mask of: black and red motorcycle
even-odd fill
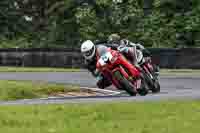
[[[145,74],[146,76],[145,77],[148,84],[152,93],[156,93],[160,92],[160,88],[159,77],[159,69],[157,65],[156,67],[156,65],[152,63],[152,61],[150,57],[144,58],[145,61],[143,62],[146,62],[141,65],[141,69]]]

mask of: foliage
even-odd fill
[[[149,47],[199,47],[200,25],[200,0],[111,0],[98,0],[94,1],[88,0],[85,1],[81,0],[77,1],[73,0],[44,0],[40,1],[36,0],[1,0],[0,3],[0,47],[77,47],[82,41],[87,39],[98,40],[105,40],[110,33],[119,33],[123,38],[127,38],[135,42],[139,42]]]

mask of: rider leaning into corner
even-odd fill
[[[101,74],[97,71],[96,70],[96,66],[98,54],[101,49],[106,47],[110,47],[111,49],[120,51],[129,61],[137,67],[139,67],[147,62],[151,55],[149,51],[144,48],[145,47],[140,44],[136,44],[126,39],[121,39],[121,37],[117,34],[111,34],[108,38],[108,40],[103,42],[99,42],[95,43],[90,40],[88,40],[82,43],[81,48],[81,52],[83,55],[85,59],[85,67],[91,72],[93,76],[97,78],[97,86],[102,89],[103,89],[111,85],[113,83],[106,79],[106,77]],[[158,74],[158,68],[155,68],[155,70]]]

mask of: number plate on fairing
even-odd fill
[[[110,52],[108,52],[103,55],[101,57],[98,62],[99,62],[101,66],[105,65],[107,61],[112,59],[113,56],[112,55]]]

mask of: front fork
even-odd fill
[[[112,75],[117,71],[119,71],[124,77],[125,78],[129,81],[130,81],[131,84],[135,92],[137,92],[137,89],[139,89],[141,85],[141,80],[139,77],[137,81],[136,78],[134,78],[128,75],[127,73],[121,65],[120,67],[116,68],[112,71]],[[119,87],[120,85],[120,81],[118,81],[114,78],[113,77],[113,82],[116,87]]]

